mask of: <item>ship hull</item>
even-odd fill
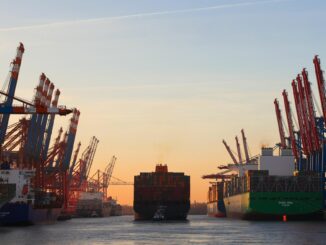
[[[322,193],[316,192],[246,192],[244,193],[235,195],[224,198],[224,202],[225,204],[227,217],[232,218],[238,218],[248,220],[283,220],[285,215],[287,220],[323,220],[322,205]]]
[[[102,208],[102,215],[103,217],[116,216],[121,216],[122,214],[122,206],[118,204],[114,201],[110,201],[108,202],[104,202]]]
[[[102,217],[107,217],[111,216],[112,207],[110,206],[104,206],[103,204],[102,213]]]
[[[223,200],[217,200],[219,201],[214,201],[207,203],[207,215],[212,217],[221,218],[226,217],[226,212],[224,202]]]
[[[33,208],[32,205],[24,203],[6,203],[0,210],[0,224],[5,225],[23,225],[46,224],[50,224],[55,223],[61,211],[61,208]]]
[[[111,216],[121,216],[122,214],[122,209],[121,205],[117,204],[119,205],[114,205],[112,208],[111,212]]]
[[[164,220],[186,220],[187,218],[188,213],[190,209],[190,204],[189,202],[185,203],[172,203],[167,202],[163,203],[160,203],[160,205],[165,207],[164,216]],[[152,220],[158,208],[158,204],[156,203],[139,203],[135,202],[134,205],[135,217],[134,215],[135,220]]]
[[[14,184],[0,184],[0,208],[10,201],[12,199],[13,199],[16,194],[16,185]]]

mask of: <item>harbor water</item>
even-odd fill
[[[74,219],[52,225],[17,227],[0,227],[0,244],[6,245],[17,244],[36,245],[40,244],[44,245],[63,244],[71,245],[96,244],[118,244],[125,245],[134,244],[176,244],[293,244],[297,245],[306,244],[326,244],[326,222],[254,222],[221,218],[213,218],[201,215],[190,215],[187,222],[135,222],[132,216],[125,216],[101,218],[92,218]]]

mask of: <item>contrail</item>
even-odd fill
[[[76,20],[49,23],[41,24],[26,26],[21,26],[4,28],[0,28],[0,32],[5,32],[25,30],[44,28],[63,26],[79,24],[88,23],[104,22],[118,20],[147,17],[153,16],[168,15],[183,13],[206,11],[220,9],[233,8],[245,6],[256,5],[268,3],[273,3],[289,1],[290,0],[263,0],[259,1],[251,1],[239,3],[217,5],[205,7],[176,10],[172,10],[155,12],[142,13],[126,15],[108,17]]]

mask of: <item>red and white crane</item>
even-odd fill
[[[299,76],[297,76],[296,81],[297,81],[299,96],[299,101],[301,108],[303,122],[306,139],[308,150],[308,151],[310,154],[313,150],[313,146],[311,134],[311,129],[310,120],[308,116],[308,108],[306,98],[306,96],[304,92],[304,89],[301,77]]]
[[[309,153],[309,149],[308,149],[306,132],[304,128],[304,122],[303,117],[302,110],[299,98],[299,94],[296,82],[293,79],[292,83],[293,97],[294,95],[295,105],[297,114],[298,124],[299,122],[300,135],[302,146],[303,153],[306,155]]]
[[[320,60],[317,55],[316,55],[313,60],[314,65],[315,69],[316,79],[317,79],[318,87],[320,98],[323,114],[324,119],[324,123],[325,123],[326,115],[326,104],[325,85],[325,81],[323,76],[323,72],[321,69],[320,64]]]
[[[293,154],[296,160],[297,159],[298,161],[299,157],[299,154],[298,149],[296,144],[296,140],[294,132],[294,127],[293,122],[290,105],[288,98],[288,96],[286,90],[283,90],[283,93],[282,93],[284,101],[285,108],[287,119],[288,126],[290,137]]]
[[[285,149],[287,147],[286,142],[284,128],[282,120],[281,109],[280,111],[279,103],[277,99],[275,99],[274,102],[276,115],[278,124],[280,139],[281,140],[280,145],[282,149]]]
[[[311,86],[308,78],[308,74],[306,70],[304,69],[303,68],[302,75],[304,83],[304,87],[306,98],[308,110],[308,113],[310,121],[310,126],[312,141],[313,150],[316,151],[320,150],[321,146],[320,145],[320,141],[319,139],[317,127],[315,119],[316,118],[313,100]]]

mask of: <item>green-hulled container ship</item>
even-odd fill
[[[223,204],[224,202],[226,217],[239,218],[249,220],[308,220],[323,219],[323,196],[321,179],[319,175],[315,173],[301,173],[296,176],[273,176],[269,175],[267,170],[248,170],[244,176],[240,177],[233,177],[231,180],[224,183]]]

